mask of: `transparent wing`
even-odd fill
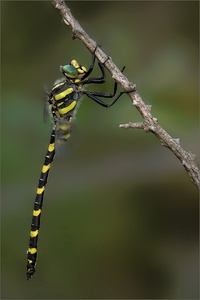
[[[70,139],[71,135],[72,123],[72,117],[71,117],[67,119],[63,118],[60,118],[56,120],[56,128],[55,141],[55,145],[56,153],[60,153],[60,149],[62,145],[66,144],[66,142]]]
[[[50,93],[48,92],[46,86],[44,89],[44,102],[43,117],[43,118],[46,123],[48,119],[51,114],[50,113],[50,100],[49,102],[50,97]]]

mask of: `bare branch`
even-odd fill
[[[144,122],[123,124],[119,125],[120,128],[136,128],[143,129],[147,132],[153,133],[160,141],[162,145],[170,149],[177,157],[181,162],[183,166],[188,173],[193,183],[200,189],[200,172],[195,162],[195,155],[189,152],[187,152],[181,147],[179,139],[175,139],[170,136],[159,124],[157,119],[152,116],[151,111],[151,106],[145,104],[136,89],[136,86],[125,77],[113,62],[111,58],[107,59],[109,57],[98,47],[95,52],[95,54],[100,62],[103,63],[105,62],[105,65],[111,74],[113,79],[117,81],[121,86],[128,94],[132,101],[133,106],[137,109],[143,118]],[[68,8],[63,0],[53,0],[52,2],[59,11],[65,24],[71,27],[73,34],[73,38],[77,38],[81,40],[90,51],[93,52],[97,45],[95,41],[91,39],[71,13],[70,9]]]
[[[122,128],[127,129],[132,128],[143,129],[145,128],[145,124],[142,122],[136,122],[134,123],[130,122],[125,124],[120,124],[119,127]]]

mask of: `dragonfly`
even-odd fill
[[[90,77],[95,65],[96,58],[95,53],[97,46],[92,55],[92,62],[89,68],[82,66],[75,60],[73,60],[68,64],[59,67],[63,77],[60,79],[56,80],[50,92],[46,92],[46,102],[52,122],[52,126],[49,144],[47,150],[38,183],[32,216],[31,227],[29,241],[29,246],[27,252],[27,267],[26,276],[28,281],[32,277],[35,272],[38,253],[38,239],[40,227],[41,215],[43,205],[44,195],[47,183],[49,172],[56,153],[56,149],[70,138],[71,134],[72,122],[74,118],[79,102],[83,95],[85,95],[100,105],[106,108],[111,107],[121,96],[123,94],[128,92],[122,91],[117,94],[117,83],[115,80],[113,93],[107,93],[87,90],[83,89],[85,85],[92,84],[104,84],[106,80],[105,65],[99,62],[97,63],[102,74],[98,77]],[[104,98],[112,98],[112,102],[108,104],[101,99]],[[122,70],[123,73],[124,68]]]

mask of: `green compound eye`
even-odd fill
[[[76,78],[78,75],[78,71],[74,66],[70,65],[63,65],[65,66],[61,66],[61,69],[65,76],[72,78]]]

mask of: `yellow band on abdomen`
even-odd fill
[[[39,231],[37,230],[33,231],[30,232],[30,237],[32,237],[32,238],[37,236]]]
[[[31,254],[35,254],[37,251],[37,249],[35,248],[28,248],[28,252]]]
[[[55,147],[54,143],[50,144],[49,143],[48,151],[51,152],[55,149]]]
[[[37,209],[39,210],[33,210],[33,216],[37,217],[38,216],[40,215],[41,211],[41,209]]]
[[[42,193],[45,189],[44,185],[42,188],[38,188],[37,190],[37,194],[42,194]]]
[[[49,169],[50,168],[50,164],[46,165],[43,165],[42,169],[42,173],[46,173]]]

